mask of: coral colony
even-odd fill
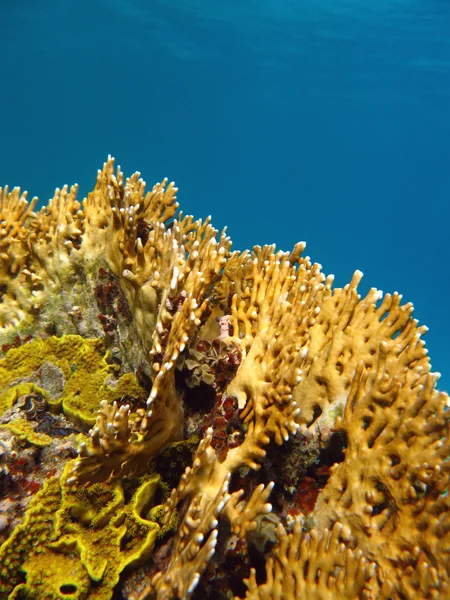
[[[203,599],[450,599],[449,397],[434,388],[439,375],[432,373],[422,336],[427,330],[410,317],[414,308],[397,293],[384,295],[372,288],[363,299],[356,290],[362,275],[358,270],[345,288],[332,288],[333,276],[323,276],[320,265],[303,256],[304,242],[285,253],[269,245],[235,253],[226,232],[178,211],[175,186],[164,181],[148,191],[138,172],[126,180],[110,157],[98,175],[95,188],[82,203],[76,199],[77,187],[58,189],[49,204],[37,213],[19,189],[0,189],[0,598],[12,600]]]

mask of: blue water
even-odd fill
[[[166,176],[177,181],[182,209],[199,217],[211,214],[217,228],[226,225],[237,249],[272,242],[287,250],[298,240],[308,241],[308,254],[336,276],[337,285],[344,285],[357,267],[365,273],[363,292],[373,285],[386,292],[399,291],[416,306],[416,317],[431,328],[427,340],[434,370],[442,372],[441,388],[450,388],[450,236],[450,0],[79,0],[23,0],[12,2],[0,2],[0,184],[19,185],[46,202],[56,186],[79,182],[82,196],[94,185],[97,170],[110,152],[128,175],[138,169],[150,185]]]

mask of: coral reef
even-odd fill
[[[73,424],[89,427],[94,426],[99,396],[109,403],[126,397],[137,402],[145,397],[145,391],[139,384],[135,374],[128,373],[115,377],[120,369],[118,365],[112,363],[101,339],[84,339],[78,335],[65,335],[60,338],[52,337],[33,340],[18,348],[9,349],[4,359],[0,359],[0,408],[7,409],[24,401],[41,398],[52,412],[61,410]]]
[[[450,594],[450,451],[448,395],[438,391],[422,337],[427,329],[412,318],[413,306],[396,293],[386,295],[372,288],[364,298],[358,292],[359,270],[344,288],[333,288],[333,276],[324,276],[320,265],[303,256],[305,244],[300,242],[288,253],[269,245],[242,252],[231,252],[231,239],[210,224],[179,213],[175,186],[164,180],[148,192],[139,172],[126,179],[110,157],[98,175],[94,190],[80,203],[76,187],[57,189],[54,198],[39,213],[20,190],[0,190],[0,584],[0,597],[10,600],[72,600],[261,599],[447,599]]]
[[[65,485],[66,477],[64,472],[60,478],[52,477],[32,501],[22,524],[18,526],[0,550],[0,592],[12,598],[29,597],[57,598],[64,597],[88,598],[109,598],[124,568],[137,565],[148,557],[152,550],[160,528],[155,519],[155,507],[147,512],[159,487],[159,476],[146,477],[127,503],[121,482],[107,485],[98,484],[88,489],[71,490]],[[24,572],[26,582],[20,581]]]

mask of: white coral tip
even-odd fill
[[[187,591],[187,597],[190,596],[197,586],[200,579],[200,574],[198,573],[194,573],[192,580]]]

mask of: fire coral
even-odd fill
[[[422,337],[427,329],[412,318],[413,307],[397,293],[385,295],[373,288],[362,299],[358,292],[359,270],[344,288],[333,288],[333,276],[322,275],[321,266],[304,256],[304,242],[285,253],[270,245],[233,253],[230,238],[209,223],[179,213],[175,185],[164,180],[148,192],[139,172],[126,179],[111,157],[99,172],[94,190],[80,203],[76,187],[57,189],[54,198],[38,212],[19,189],[0,191],[0,390],[0,542],[0,593],[2,598],[69,599],[122,598],[131,600],[208,598],[287,599],[445,599],[450,597],[449,398],[438,390]],[[31,396],[43,399],[38,410],[30,410]],[[98,408],[93,426],[88,414],[94,403]],[[94,361],[87,350],[92,347],[102,353]]]

